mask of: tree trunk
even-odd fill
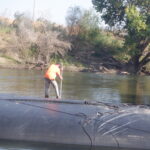
[[[141,60],[140,61],[141,55],[142,57],[145,50],[148,46],[149,45],[149,41],[147,38],[146,40],[139,42],[139,43],[136,48],[139,49],[139,54],[136,55],[131,58],[127,65],[127,69],[130,73],[135,74],[139,74],[141,71],[143,66],[147,64],[150,60],[149,57],[150,57],[150,53],[146,53],[148,54]]]
[[[132,74],[139,74],[141,69],[140,62],[139,61],[140,55],[139,55],[132,57],[129,62],[128,62],[126,66],[126,70]]]

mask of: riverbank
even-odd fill
[[[95,65],[88,65],[90,66],[85,65],[81,65],[69,64],[65,65],[64,63],[64,69],[65,71],[78,72],[91,72],[96,73],[113,74],[129,74],[128,72],[124,72],[118,69],[110,68],[109,69],[101,65],[97,66],[98,65],[93,66]],[[48,67],[41,65],[43,64],[35,64],[25,63],[22,61],[15,60],[11,58],[7,57],[4,57],[0,56],[0,68],[4,68],[17,69],[26,69],[33,70],[31,69],[38,70],[43,70],[47,68]]]
[[[16,60],[9,57],[6,57],[0,56],[0,68],[4,68],[17,69],[21,69],[25,68],[25,65],[22,63]]]
[[[4,57],[0,56],[0,68],[4,68],[15,69],[27,69],[31,70],[32,69],[39,70],[43,70],[47,68],[46,65],[44,68],[43,66],[39,64],[35,64],[25,63],[22,61],[23,62],[19,62],[10,58],[6,57]],[[70,65],[64,65],[64,70],[69,71],[74,71],[79,72],[85,70],[87,70],[87,67],[79,66],[77,66],[72,64]]]

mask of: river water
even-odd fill
[[[103,102],[108,103],[112,103],[116,104],[121,103],[144,104],[150,104],[150,76],[140,76],[118,75],[112,75],[88,73],[74,72],[65,72],[65,70],[63,74],[62,91],[62,99],[73,100],[91,100]],[[0,69],[0,97],[15,97],[19,96],[24,97],[29,97],[44,98],[44,80],[43,76],[44,72],[36,70],[29,70],[7,69]],[[0,150],[56,150],[55,148],[49,147],[33,146],[26,144],[22,143],[18,145],[7,141],[3,142],[1,140],[0,145]],[[52,87],[50,92],[51,98],[55,98],[55,93]],[[62,148],[57,148],[57,150],[66,150]]]

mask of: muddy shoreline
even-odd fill
[[[73,65],[69,65],[65,66],[64,64],[64,71],[77,72],[85,72],[96,73],[111,74],[123,74],[127,75],[130,73],[116,69],[108,69],[104,67],[101,67],[100,70],[97,70],[97,69],[93,67],[91,68],[90,66],[84,67]],[[5,62],[5,63],[0,62],[0,68],[7,69],[20,69],[35,70],[46,70],[47,68],[48,67],[34,66],[34,67],[27,64],[20,64],[9,62]]]

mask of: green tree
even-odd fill
[[[67,18],[66,16],[67,25],[69,32],[69,34],[75,36],[79,38],[87,39],[92,40],[88,38],[94,38],[94,35],[100,31],[98,31],[99,29],[99,18],[98,16],[93,9],[88,10],[80,9],[82,8],[75,6],[77,7],[70,7],[68,11]]]
[[[76,6],[74,7],[70,7],[68,10],[66,19],[68,30],[70,35],[74,35],[78,34],[78,27],[79,21],[82,15],[82,11],[80,7]]]
[[[126,52],[130,55],[130,59],[128,62],[128,71],[135,74],[139,73],[144,65],[146,65],[150,60],[150,9],[150,0],[92,0],[93,5],[94,5],[96,10],[102,14],[102,18],[105,22],[107,24],[110,26],[118,26],[118,25],[125,29],[127,31],[127,35],[125,37],[125,41],[124,45],[126,49]]]
[[[92,39],[93,41],[96,36],[97,38],[97,34],[98,36],[100,30],[99,27],[99,18],[98,16],[93,9],[89,9],[91,10],[84,10],[82,17],[81,17],[79,22],[80,30],[80,36],[85,39],[91,41]]]

